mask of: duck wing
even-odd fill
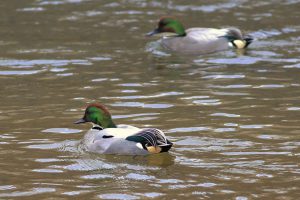
[[[199,28],[192,28],[186,30],[187,34],[185,37],[175,37],[163,38],[162,43],[163,46],[168,49],[172,51],[183,53],[192,54],[201,54],[210,53],[218,51],[227,49],[228,47],[228,39],[224,37],[227,33],[226,29]]]
[[[149,129],[144,129],[140,131],[133,135],[126,137],[125,139],[129,141],[133,141],[141,144],[145,150],[147,150],[151,152],[151,154],[153,150],[153,153],[166,152],[172,147],[173,143],[172,143],[167,139],[165,135],[161,130],[153,128],[147,128]]]

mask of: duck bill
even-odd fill
[[[83,118],[80,119],[74,122],[74,124],[79,124],[88,122]]]
[[[157,29],[154,29],[154,30],[146,34],[146,36],[152,36],[161,32]]]

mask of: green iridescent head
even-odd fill
[[[100,126],[103,128],[116,128],[116,126],[112,120],[111,115],[107,109],[102,105],[97,103],[92,104],[88,105],[85,111],[84,117],[73,123],[77,124],[89,122],[91,122]]]
[[[186,34],[185,29],[181,23],[177,20],[170,17],[162,17],[158,23],[158,27],[151,32],[148,33],[147,36],[151,36],[160,33],[167,32],[174,33],[178,36],[185,36]]]

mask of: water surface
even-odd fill
[[[295,0],[266,2],[245,0],[241,1],[230,0],[209,2],[205,1],[190,2],[182,1],[151,1],[121,0],[117,1],[71,0],[14,0],[0,2],[0,99],[0,199],[146,199],[180,199],[184,197],[192,199],[297,199],[299,195],[300,98],[299,18],[298,9],[300,2]],[[169,154],[152,155],[147,157],[103,155],[90,154],[82,150],[78,144],[89,125],[73,125],[74,121],[81,117],[86,104],[94,101],[101,102],[109,108],[117,124],[128,124],[140,127],[156,127],[164,130],[174,146]],[[156,38],[145,38],[145,34],[154,28],[159,17],[165,15],[175,15],[188,27],[218,27],[235,26],[257,38],[246,52],[231,50],[206,55],[188,56],[175,55],[160,48]]]

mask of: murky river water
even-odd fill
[[[83,0],[12,0],[0,2],[0,155],[0,199],[142,199],[147,198],[170,199],[231,199],[243,200],[252,199],[300,199],[300,170],[299,165],[300,147],[300,36],[299,14],[300,2],[296,0],[274,1],[227,0],[210,2],[206,1],[162,1],[126,0],[109,1]],[[170,153],[145,157],[96,155],[84,152],[77,145],[90,125],[73,125],[74,121],[82,116],[85,104],[95,101],[101,102],[109,108],[117,124],[129,124],[141,127],[156,127],[164,130],[174,145]],[[165,15],[174,15],[180,18],[187,27],[214,27],[237,26],[257,39],[245,53],[233,50],[200,56],[186,56],[174,55],[157,47],[157,38],[145,38],[144,34],[154,28],[159,17]]]

